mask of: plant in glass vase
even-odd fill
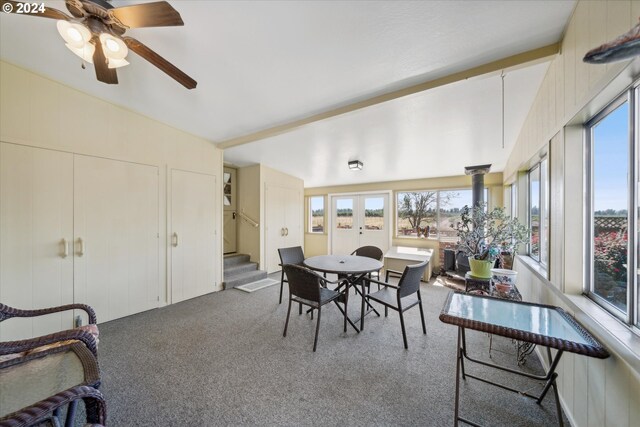
[[[496,208],[490,211],[485,210],[485,205],[478,204],[472,208],[465,206],[461,209],[460,220],[451,226],[456,232],[457,237],[459,238],[458,249],[468,255],[472,275],[479,277],[487,278],[491,276],[490,270],[498,257],[514,254],[518,245],[529,242],[529,229],[519,222],[517,218],[511,218],[506,215],[504,208]]]

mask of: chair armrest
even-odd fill
[[[395,270],[390,269],[386,269],[386,275],[385,280],[388,281],[389,279],[389,275],[390,273],[394,275],[396,275],[400,277],[402,276],[403,272]]]
[[[106,420],[106,406],[104,398],[100,391],[92,387],[84,386],[76,386],[58,393],[52,396],[23,409],[12,413],[0,418],[0,424],[4,425],[34,425],[38,424],[49,417],[54,410],[66,406],[71,402],[80,399],[84,400],[86,408],[86,421],[92,425],[104,425]],[[8,424],[4,424],[5,420],[10,422]]]
[[[84,310],[87,314],[89,319],[89,323],[96,324],[97,320],[95,312],[92,307],[85,304],[69,304],[61,306],[42,309],[29,310],[13,308],[3,304],[0,304],[0,321],[15,317],[33,317],[38,316],[75,309]]]
[[[396,289],[401,289],[396,285],[395,285],[385,282],[373,279],[371,279],[367,278],[366,281],[379,284],[383,286],[390,287]]]
[[[24,352],[46,345],[68,340],[77,340],[83,342],[85,345],[93,354],[97,359],[97,346],[95,338],[91,333],[81,329],[71,329],[43,336],[22,340],[14,341],[0,342],[0,355]]]

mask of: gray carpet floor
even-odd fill
[[[342,332],[342,317],[336,306],[330,305],[323,311],[317,353],[312,352],[315,321],[293,309],[287,337],[282,336],[288,304],[278,304],[279,285],[252,293],[230,290],[208,295],[156,310],[101,324],[99,355],[103,382],[102,389],[108,403],[108,425],[115,426],[214,426],[220,425],[282,426],[330,425],[367,426],[371,425],[448,426],[453,425],[455,376],[456,327],[439,322],[438,316],[449,288],[423,283],[427,335],[422,334],[418,307],[405,312],[410,349],[404,350],[397,312],[389,311],[389,318],[367,315],[364,332],[357,334],[350,326],[347,333]],[[548,426],[557,424],[554,398],[550,392],[540,406],[528,398],[469,379],[462,383],[461,415],[487,426]],[[485,374],[512,386],[537,392],[541,384],[468,364],[469,372]],[[516,367],[514,342],[500,337],[494,337],[493,360]],[[468,335],[469,350],[475,356],[488,360],[489,335],[470,331]],[[534,353],[522,369],[539,373],[542,369]],[[349,307],[354,315],[359,309],[355,304]]]

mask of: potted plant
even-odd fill
[[[511,218],[506,215],[504,208],[496,208],[490,211],[486,210],[484,206],[479,204],[471,208],[465,205],[461,210],[460,220],[451,226],[459,239],[458,248],[468,256],[472,275],[477,277],[486,278],[491,278],[491,269],[495,263],[495,260],[503,254],[514,254],[518,245],[529,242],[529,229],[520,223],[517,218]]]

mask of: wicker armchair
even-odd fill
[[[297,265],[303,265],[304,259],[304,253],[302,247],[296,246],[297,247],[279,248],[278,252],[281,262],[279,265],[283,267],[281,273],[281,280],[280,289],[279,304],[283,303],[282,302],[283,286],[285,282],[288,283],[288,278],[286,278],[285,272],[284,265],[288,264]]]
[[[85,327],[72,329],[23,340],[0,342],[0,426],[18,426],[39,424],[48,425],[57,425],[56,417],[61,407],[68,404],[66,426],[73,425],[77,402],[82,398],[87,406],[87,422],[93,424],[103,424],[106,418],[104,400],[97,390],[100,384],[99,368],[97,358],[97,327],[91,325],[96,329],[93,333]],[[75,309],[83,310],[88,314],[89,322],[96,323],[95,311],[91,307],[81,304],[71,304],[63,306],[36,310],[20,310],[0,303],[0,322],[15,317],[31,317]],[[90,393],[83,388],[88,388],[94,391]]]
[[[331,282],[314,272],[302,266],[286,264],[283,267],[289,281],[289,302],[283,337],[286,337],[289,321],[292,303],[297,301],[300,305],[305,305],[318,310],[316,327],[313,350],[315,353],[317,346],[322,309],[323,306],[333,301],[337,302],[342,295],[339,291],[328,289],[326,283],[341,283],[339,282]],[[341,309],[344,315],[344,328],[346,332],[347,313],[346,303],[344,310]]]
[[[365,295],[368,301],[374,301],[385,306],[385,318],[388,314],[389,308],[399,312],[401,327],[405,349],[408,349],[404,318],[403,312],[414,306],[418,305],[420,311],[423,333],[426,334],[426,329],[421,297],[420,290],[420,281],[429,260],[417,264],[406,266],[397,285],[373,279],[367,279],[382,286],[382,289],[374,293]],[[392,271],[387,271],[387,282],[390,273],[396,273]]]

